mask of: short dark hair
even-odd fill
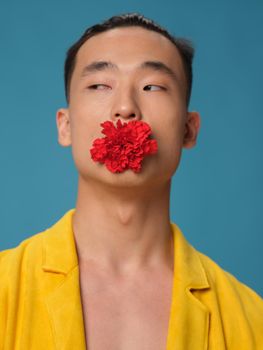
[[[95,35],[115,28],[137,26],[160,33],[171,41],[175,45],[179,52],[182,59],[187,82],[187,105],[189,104],[192,86],[192,62],[194,54],[194,49],[192,43],[186,39],[173,36],[165,29],[152,20],[145,17],[138,13],[125,13],[127,14],[117,15],[112,17],[99,24],[96,24],[86,29],[82,36],[68,49],[64,67],[64,79],[66,100],[69,102],[69,89],[72,76],[75,66],[77,53],[81,46],[90,38]]]

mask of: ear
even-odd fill
[[[185,131],[183,143],[183,147],[186,148],[191,148],[196,144],[198,132],[199,132],[200,125],[201,119],[200,121],[200,116],[198,112],[193,111],[191,112],[187,112],[187,117],[185,125]]]
[[[60,145],[66,147],[71,145],[71,129],[70,124],[69,113],[68,109],[67,109],[61,108],[63,109],[59,109],[56,114],[56,121],[58,133],[58,141]]]

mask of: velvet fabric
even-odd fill
[[[79,281],[79,273],[78,260],[72,226],[72,215],[76,209],[72,208],[68,211],[51,227],[22,241],[17,247],[0,252],[0,350],[73,350],[86,350],[86,344]],[[180,229],[176,224],[170,223],[174,237],[174,271],[173,290],[166,350],[202,350],[206,349],[217,350],[254,350],[263,348],[263,299],[252,290],[220,267],[208,257],[199,252],[188,243]]]

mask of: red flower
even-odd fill
[[[92,160],[105,164],[108,169],[109,170],[114,173],[119,173],[124,171],[130,169],[137,173],[140,172],[143,159],[146,155],[155,154],[157,151],[157,141],[149,138],[151,134],[151,128],[146,122],[138,121],[131,121],[122,123],[120,119],[118,119],[116,126],[110,121],[106,121],[100,124],[103,128],[102,132],[106,137],[95,139],[90,150]]]

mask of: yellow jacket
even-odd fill
[[[0,350],[74,350],[85,350],[85,336],[79,284],[79,274],[78,261],[72,227],[72,215],[75,209],[71,209],[56,223],[51,227],[21,242],[17,247],[0,252]],[[174,247],[175,251],[173,295],[167,339],[167,350],[202,350],[206,349],[217,350],[252,350],[263,349],[263,299],[248,287],[241,283],[231,275],[223,270],[214,262],[204,255],[195,250],[186,240],[177,226],[171,222],[174,236]]]

